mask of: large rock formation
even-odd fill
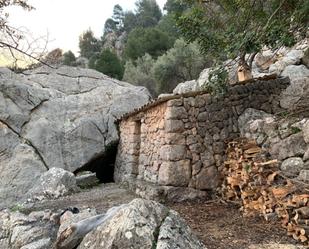
[[[239,117],[238,122],[241,136],[246,138],[253,139],[267,151],[272,158],[278,159],[281,164],[281,170],[290,177],[298,177],[299,180],[309,182],[309,142],[308,138],[309,134],[309,118],[293,117],[282,117],[269,114],[262,111],[249,108],[245,110],[243,114]]]
[[[176,249],[185,249],[189,248],[194,249],[207,249],[197,238],[192,232],[185,222],[177,213],[158,203],[141,199],[136,199],[119,210],[108,220],[87,235],[86,236],[78,248],[81,249],[96,249],[103,248],[107,249],[114,248],[150,249],[148,248],[167,249],[171,248]]]
[[[13,200],[22,196],[35,184],[35,180],[45,171],[53,167],[61,168],[74,172],[92,160],[104,154],[107,147],[118,141],[118,132],[113,120],[124,114],[144,104],[149,101],[150,95],[146,89],[115,80],[93,70],[67,67],[56,69],[42,67],[31,71],[26,71],[22,74],[16,74],[7,69],[0,69],[0,176],[0,207]]]

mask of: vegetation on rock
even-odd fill
[[[189,0],[182,1],[189,5],[189,8],[184,10],[181,15],[178,15],[177,22],[182,34],[188,42],[197,41],[200,45],[204,53],[211,54],[216,57],[219,62],[228,58],[234,59],[238,59],[240,65],[247,67],[251,70],[254,57],[264,46],[274,49],[295,44],[297,37],[304,37],[307,31],[308,24],[309,2],[305,0],[271,0],[267,1],[257,0],[244,1],[234,0],[215,0],[211,1]]]

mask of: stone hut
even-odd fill
[[[200,190],[213,190],[219,185],[219,171],[224,159],[226,141],[239,136],[238,117],[248,108],[253,108],[271,113],[276,112],[278,107],[278,98],[281,90],[286,88],[289,83],[289,78],[276,78],[278,79],[252,80],[245,84],[230,87],[224,96],[216,97],[204,92],[197,92],[180,95],[173,95],[158,99],[139,109],[125,115],[119,120],[120,137],[115,168],[115,180],[119,182],[133,181],[141,181],[158,186],[182,187]]]

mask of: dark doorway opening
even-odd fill
[[[99,179],[100,183],[107,183],[114,182],[114,167],[116,158],[118,143],[113,143],[107,147],[105,153],[92,160],[85,165],[77,171],[74,173],[77,173],[83,171],[89,171],[94,172],[96,173],[96,177]]]

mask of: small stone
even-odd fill
[[[306,143],[309,144],[309,121],[308,121],[304,124],[303,128],[302,132],[303,130],[303,136]]]
[[[198,121],[203,122],[207,121],[209,118],[208,112],[202,112],[201,114],[200,112],[197,118]]]
[[[309,159],[309,147],[308,147],[303,157],[303,161],[308,161]]]
[[[304,163],[300,157],[292,157],[283,161],[281,165],[280,169],[286,173],[294,175],[300,174],[298,173],[303,169],[304,165]]]
[[[298,177],[298,180],[302,181],[307,182],[309,181],[309,170],[301,170]]]

